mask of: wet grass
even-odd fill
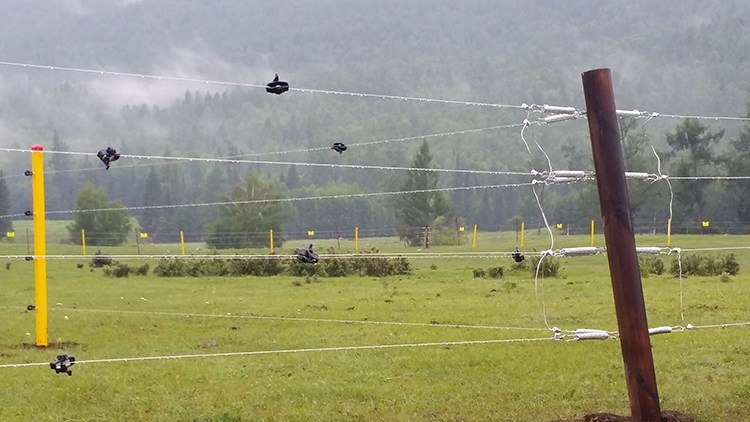
[[[74,376],[57,375],[47,366],[0,368],[0,420],[139,421],[320,421],[342,420],[433,421],[539,421],[570,418],[593,412],[629,413],[619,344],[616,340],[576,342],[544,341],[299,352],[79,364],[73,367]],[[34,341],[34,312],[25,308],[34,301],[33,263],[12,259],[10,269],[0,268],[0,364],[49,362],[59,353],[72,354],[79,360],[286,350],[482,340],[549,338],[536,298],[534,280],[530,271],[509,271],[511,259],[469,258],[413,259],[413,275],[382,278],[319,278],[308,283],[295,277],[241,278],[108,278],[87,266],[88,259],[49,260],[49,335],[52,346],[45,350],[27,346]],[[685,412],[703,421],[738,421],[750,414],[749,326],[679,332],[651,337],[663,409]],[[750,321],[750,252],[735,251],[743,268],[739,276],[723,281],[718,277],[692,277],[683,280],[684,322],[680,316],[679,280],[668,275],[643,279],[650,326],[702,325]],[[548,324],[566,329],[586,328],[617,329],[605,256],[561,259],[561,277],[544,280],[543,296]],[[745,246],[750,238],[737,236],[675,236],[672,244],[685,248]],[[479,234],[476,251],[511,251],[516,245],[515,234]],[[360,239],[360,246],[391,252],[405,251],[396,239]],[[472,269],[505,266],[503,279],[476,279]],[[555,237],[555,247],[590,245],[588,236]],[[527,236],[524,251],[548,249],[550,240],[544,236]],[[142,245],[142,252],[156,255],[179,250],[179,245]],[[312,321],[298,318],[377,322],[412,322],[426,325],[397,325]],[[80,254],[75,245],[49,245],[49,254]],[[531,328],[536,330],[453,328],[452,324]],[[664,246],[665,237],[638,237],[641,246]],[[132,254],[134,245],[102,249],[111,254]],[[24,245],[0,243],[0,254],[13,254]],[[437,252],[472,251],[471,245],[430,249]],[[321,253],[336,240],[315,242]],[[270,316],[296,319],[252,319],[238,316]],[[342,242],[342,252],[353,248],[353,241]],[[285,244],[284,252],[292,249],[303,241]],[[201,252],[201,245],[193,244],[187,250]]]

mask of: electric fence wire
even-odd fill
[[[437,347],[474,345],[502,344],[528,342],[537,342],[553,340],[559,341],[565,339],[566,335],[559,334],[559,329],[553,337],[531,338],[499,339],[483,340],[395,344],[351,346],[347,346],[316,348],[268,350],[214,353],[133,357],[75,360],[75,364],[98,363],[136,362],[160,360],[170,360],[190,358],[228,357],[275,354],[338,351],[386,349],[417,347]],[[742,326],[749,326],[750,322],[742,322],[740,323],[718,324],[698,326],[678,327],[661,327],[650,330],[651,334],[691,331],[697,329],[722,328]],[[593,339],[618,338],[617,332],[609,332],[601,330],[576,330],[571,341]],[[24,368],[51,365],[47,362],[38,362],[34,363],[18,363],[0,364],[0,369],[13,368]]]
[[[406,142],[406,141],[444,137],[496,130],[513,128],[521,126],[521,122],[512,124],[493,126],[488,127],[447,132],[423,135],[362,142],[352,143],[347,143],[347,148],[369,146],[383,144]],[[299,153],[330,150],[330,145],[323,147],[315,147],[309,148],[244,154],[220,157],[218,158],[227,159],[238,159],[246,157],[253,157]],[[111,168],[110,170],[117,170],[129,168],[143,167],[170,164],[175,164],[169,161],[157,163],[147,163],[127,165],[119,165]],[[101,171],[101,166],[86,168],[45,171],[45,174],[66,173],[84,171]],[[15,175],[11,177],[21,177],[24,175]]]
[[[375,325],[398,326],[441,328],[517,331],[548,331],[541,328],[462,324],[421,323],[411,322],[364,320],[308,318],[259,315],[223,314],[190,313],[182,312],[137,311],[129,310],[118,310],[51,307],[50,311],[92,313],[145,315],[158,316],[237,319],[281,321],[295,322],[331,323],[348,325],[352,324]],[[13,310],[26,310],[26,307],[18,307],[0,306],[0,309]]]
[[[316,352],[361,350],[385,349],[418,347],[439,347],[469,345],[481,345],[524,342],[535,342],[551,340],[556,340],[552,337],[537,338],[500,339],[486,340],[460,341],[443,342],[421,343],[390,344],[380,345],[348,346],[316,348],[270,350],[235,352],[156,356],[101,359],[81,360],[76,360],[75,364],[127,362],[159,360],[166,360],[190,358],[225,357],[293,353]],[[1,364],[0,368],[12,368],[42,366],[50,366],[49,362],[44,362],[40,363],[31,363]]]
[[[45,215],[85,213],[115,211],[126,211],[185,208],[230,205],[296,202],[301,201],[352,198],[358,198],[391,195],[399,195],[438,192],[447,192],[464,190],[491,189],[511,187],[532,186],[531,182],[526,183],[514,183],[490,185],[481,185],[426,189],[417,190],[363,193],[320,196],[264,199],[252,200],[243,200],[207,203],[179,204],[144,206],[122,207],[92,209],[70,210],[45,211]],[[26,216],[26,213],[15,213],[17,214],[0,215],[0,218],[19,217]]]
[[[492,259],[512,257],[512,252],[488,252],[466,253],[382,253],[366,252],[364,253],[334,254],[318,254],[320,258],[350,260],[376,258],[398,258],[421,259],[450,259],[483,258]],[[243,259],[272,260],[289,259],[296,259],[297,255],[279,254],[237,254],[233,255],[201,254],[190,254],[186,255],[145,253],[138,255],[106,255],[107,258],[122,260],[137,260],[172,259],[177,260],[224,259],[232,260]],[[92,258],[92,255],[73,254],[59,255],[50,254],[44,255],[30,255],[0,255],[1,259],[31,260],[41,258],[52,260],[61,260],[84,259]]]
[[[168,81],[196,83],[212,85],[266,89],[266,84],[258,84],[209,80],[194,78],[144,74],[70,67],[44,65],[25,63],[0,61],[0,65],[5,66],[49,70],[113,76]],[[318,89],[289,87],[289,90],[304,93],[317,93],[370,98],[425,102],[461,105],[516,109],[522,109],[520,105],[501,104],[455,100],[439,99],[418,97],[339,91]]]
[[[415,167],[381,166],[372,165],[325,163],[299,162],[256,160],[232,159],[197,157],[182,157],[139,155],[121,154],[120,158],[128,158],[148,160],[154,159],[167,161],[190,162],[225,163],[236,164],[254,164],[277,165],[308,167],[343,168],[348,169],[373,170],[404,171],[416,171],[446,173],[458,173],[492,175],[532,176],[532,173],[524,172],[499,171],[467,169],[425,168]],[[97,156],[96,153],[73,151],[53,151],[44,151],[45,154],[55,154],[79,156]],[[35,152],[29,149],[5,148],[0,148],[0,152],[27,153]]]
[[[531,112],[550,113],[571,118],[585,117],[587,111],[577,109],[573,107],[559,107],[547,105],[525,104],[517,105],[428,98],[420,97],[389,95],[305,88],[290,87],[289,90],[304,93],[318,93],[370,98],[425,102],[515,109],[519,109]],[[80,73],[168,81],[206,84],[211,85],[230,86],[265,89],[266,84],[258,84],[222,81],[193,78],[146,74],[127,72],[120,72],[73,67],[55,66],[5,61],[0,61],[1,66],[15,67]],[[617,110],[617,115],[635,118],[646,118],[650,120],[658,117],[681,119],[695,119],[721,121],[750,121],[750,117],[730,116],[714,116],[671,114],[654,112],[641,111],[637,110]],[[549,123],[566,119],[558,117],[545,122]]]

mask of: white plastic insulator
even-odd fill
[[[565,183],[578,182],[582,180],[582,177],[555,177],[552,181],[552,182],[559,183]]]
[[[574,339],[578,341],[587,340],[605,340],[610,338],[609,333],[602,331],[594,332],[579,333],[575,334]]]
[[[554,171],[553,174],[556,177],[585,177],[587,174],[587,172],[583,171],[561,170],[557,170],[559,171]]]
[[[576,334],[585,333],[607,333],[607,331],[599,329],[594,329],[578,328],[580,329],[576,329],[575,332]]]
[[[616,110],[616,114],[619,116],[636,117],[642,116],[645,113],[638,111],[640,110]]]
[[[636,250],[637,254],[660,254],[661,252],[661,248],[657,247],[636,247]]]
[[[576,256],[591,255],[595,255],[599,253],[599,248],[595,247],[576,247],[574,248],[564,248],[560,249],[560,253],[564,256]]]
[[[554,115],[543,118],[542,121],[549,124],[552,123],[569,120],[576,119],[577,117],[576,115],[572,114],[556,114],[558,115]]]
[[[641,172],[625,172],[625,174],[626,178],[635,179],[647,179],[651,176],[649,173]]]
[[[649,334],[652,335],[659,334],[672,333],[673,329],[669,326],[663,326],[661,327],[650,328],[649,330]]]
[[[685,327],[685,329],[690,330],[695,330],[695,326],[691,324],[687,324]]]
[[[552,256],[554,255],[554,251],[552,250],[544,250],[540,252],[540,254],[542,257],[547,256]]]
[[[542,108],[542,112],[547,113],[555,113],[572,114],[576,112],[576,108],[575,107],[563,106],[553,106],[545,104]]]
[[[522,102],[521,107],[523,110],[527,110],[531,107],[527,104]]]

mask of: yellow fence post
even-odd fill
[[[523,221],[521,224],[521,240],[520,242],[522,248],[524,244],[524,236],[525,228],[525,224]]]
[[[182,255],[185,255],[185,251],[184,236],[183,231],[181,231],[180,234],[181,241]]]
[[[274,253],[274,248],[273,235],[273,231],[271,228],[270,233],[270,247],[271,253]]]
[[[86,254],[86,248],[85,233],[85,229],[81,229],[82,237],[82,250],[84,257]]]
[[[47,297],[46,250],[46,235],[45,214],[43,160],[43,147],[35,144],[32,148],[32,175],[34,243],[35,293],[36,327],[36,346],[48,347],[48,320]]]
[[[671,218],[668,219],[667,238],[667,246],[669,247],[671,243]]]
[[[472,248],[475,248],[476,244],[477,229],[477,225],[475,223],[474,228],[473,239],[473,243]]]
[[[595,222],[592,218],[591,223],[591,246],[595,245],[594,244],[594,226]]]
[[[355,227],[355,250],[358,250],[358,227]]]

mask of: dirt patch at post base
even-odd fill
[[[607,413],[597,413],[595,414],[588,414],[582,418],[576,419],[554,420],[549,422],[634,422],[634,419],[628,416],[623,416]],[[699,422],[699,421],[687,415],[674,411],[666,411],[662,413],[662,418],[660,422]]]

